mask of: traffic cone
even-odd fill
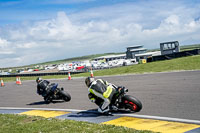
[[[1,87],[5,86],[5,85],[2,78],[1,79]]]
[[[21,77],[16,77],[16,84],[21,85],[22,84],[20,78]]]
[[[91,77],[94,77],[93,72],[91,67]]]
[[[71,80],[71,76],[69,71],[68,74],[68,80]]]

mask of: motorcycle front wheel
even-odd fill
[[[142,103],[141,103],[139,99],[138,101],[138,99],[134,97],[129,95],[125,95],[123,98],[123,102],[125,106],[125,108],[131,110],[129,111],[139,112],[142,108]]]
[[[63,100],[67,102],[71,100],[71,97],[69,93],[68,95],[68,93],[64,91],[60,91],[60,94],[63,99]]]

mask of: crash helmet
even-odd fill
[[[85,83],[88,88],[95,79],[92,77],[88,77],[85,79]]]
[[[42,78],[38,77],[36,79],[36,83],[38,83],[42,81]]]

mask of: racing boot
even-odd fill
[[[109,105],[108,107],[106,107],[103,111],[100,106],[98,109],[98,112],[102,114],[108,115],[112,115],[112,113],[110,111]]]

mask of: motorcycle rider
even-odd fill
[[[44,98],[47,94],[47,91],[46,90],[50,82],[46,80],[41,79],[43,78],[38,77],[36,80],[37,86],[37,92],[38,94],[43,96]]]
[[[98,98],[100,98],[104,100],[103,104],[99,105],[98,112],[103,113],[108,113],[108,114],[110,113],[110,109],[115,110],[119,109],[115,106],[114,105],[110,107],[110,104],[113,96],[116,92],[121,90],[121,87],[118,87],[113,84],[109,83],[108,82],[103,80],[104,79],[99,79],[95,80],[95,79],[91,77],[87,77],[85,80],[85,83],[88,88],[89,93],[88,96],[91,101],[92,102],[96,103],[98,105],[97,101],[95,100]]]

